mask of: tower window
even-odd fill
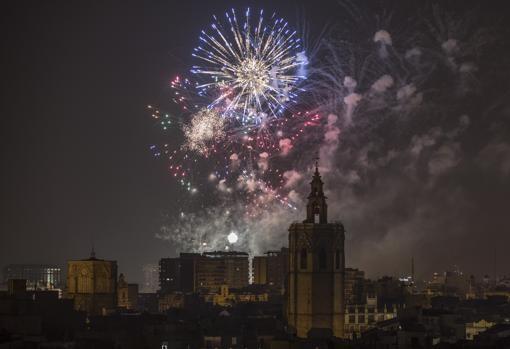
[[[327,259],[326,252],[324,248],[321,248],[319,252],[319,269],[321,270],[326,269],[327,263]]]
[[[315,203],[313,211],[313,215],[314,223],[320,223],[320,207],[316,204]]]
[[[300,268],[303,269],[307,269],[307,252],[306,248],[302,248],[300,254]]]

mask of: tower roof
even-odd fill
[[[318,196],[322,196],[325,198],[323,190],[323,186],[324,184],[321,178],[321,176],[318,167],[318,159],[317,157],[315,164],[315,170],[314,174],[310,183],[311,187],[311,191],[308,197],[309,198]]]
[[[323,184],[319,170],[318,162],[319,158],[316,158],[315,165],[315,171],[313,175],[312,180],[310,183],[311,190],[308,196],[307,211],[307,217],[304,223],[316,223],[323,224],[327,223],[327,211],[326,196],[324,195]]]

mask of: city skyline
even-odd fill
[[[171,80],[190,69],[193,49],[197,46],[200,30],[209,26],[212,13],[222,13],[234,5],[226,0],[207,5],[197,1],[118,6],[113,3],[76,7],[70,4],[11,4],[2,15],[6,33],[4,44],[10,51],[2,58],[5,75],[2,87],[2,133],[4,174],[2,184],[0,264],[55,264],[63,267],[68,260],[87,258],[93,245],[99,257],[116,261],[129,280],[143,284],[143,266],[183,252],[197,252],[191,245],[180,244],[175,238],[190,221],[213,241],[221,238],[225,246],[255,255],[286,246],[289,223],[301,218],[315,156],[318,152],[330,207],[329,220],[342,220],[346,229],[346,266],[363,270],[372,279],[385,275],[399,276],[410,272],[413,257],[419,279],[457,267],[478,277],[508,274],[509,257],[503,248],[510,243],[505,221],[510,189],[510,141],[508,93],[508,26],[497,20],[505,13],[504,5],[482,6],[473,2],[435,7],[427,1],[420,3],[419,11],[403,1],[374,5],[364,1],[356,7],[331,1],[317,4],[282,0],[257,2],[254,7],[276,12],[309,36],[307,49],[311,51],[316,43],[345,35],[362,50],[337,58],[341,63],[363,53],[363,61],[344,65],[336,73],[338,108],[322,115],[319,124],[302,143],[296,143],[280,161],[287,171],[284,184],[297,210],[278,209],[252,221],[239,221],[238,225],[218,219],[230,203],[218,184],[200,183],[199,194],[194,197],[168,173],[168,164],[154,160],[149,148],[159,136],[146,110],[147,104],[169,105]],[[407,75],[389,63],[394,54],[411,57],[417,47],[432,60]],[[428,20],[428,31],[409,23],[407,19],[421,16]],[[226,238],[237,225],[248,226],[231,245]],[[369,66],[374,58],[380,61],[373,72],[362,74],[364,64]],[[217,235],[211,236],[208,225],[220,229]],[[392,92],[383,99],[379,100],[376,93]]]

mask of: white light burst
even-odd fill
[[[212,93],[215,97],[209,107],[219,108],[224,116],[238,119],[244,124],[257,124],[267,117],[276,117],[284,111],[286,105],[295,99],[299,81],[306,78],[306,71],[304,67],[308,62],[296,32],[290,29],[287,22],[273,14],[267,24],[264,20],[262,9],[257,18],[251,19],[249,7],[245,13],[244,21],[239,22],[233,9],[225,14],[226,20],[222,23],[213,15],[212,33],[202,32],[200,37],[201,45],[196,48],[193,56],[198,58],[202,65],[193,67],[192,72],[205,79],[197,87],[205,93]]]
[[[214,143],[222,140],[225,136],[225,119],[215,111],[210,109],[205,108],[194,114],[189,125],[184,125],[183,129],[186,140],[184,147],[190,150],[204,154],[208,154],[211,149],[214,149]]]
[[[233,230],[227,237],[228,242],[231,244],[235,244],[238,240],[238,236]]]

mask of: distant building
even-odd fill
[[[265,256],[255,256],[252,261],[253,275],[253,283],[255,284],[266,285],[268,281],[267,272],[267,263],[268,259],[267,255],[263,255]]]
[[[117,304],[117,262],[105,260],[97,259],[93,250],[89,259],[68,261],[67,289],[67,293],[66,297],[72,299],[76,310],[84,311],[90,315],[105,315],[114,309]]]
[[[159,263],[159,279],[160,291],[164,294],[181,290],[180,274],[180,258],[162,258]]]
[[[4,267],[3,274],[4,283],[7,284],[9,279],[25,279],[27,282],[27,290],[48,290],[62,288],[61,269],[59,266],[46,264],[10,264]]]
[[[201,255],[197,253],[180,253],[180,291],[187,293],[192,293],[197,291],[197,270]]]
[[[218,251],[214,252],[205,252],[199,260],[197,271],[197,287],[205,290],[219,292],[222,285],[227,285],[231,288],[242,288],[248,286],[249,282],[249,261],[248,254],[244,252],[227,252]]]
[[[220,288],[220,292],[209,295],[204,295],[204,301],[207,302],[215,304],[213,305],[226,306],[232,306],[238,303],[259,302],[267,302],[269,297],[267,292],[259,292],[255,289],[251,289],[247,288],[230,290],[225,284]]]
[[[311,182],[311,191],[308,198],[306,219],[301,223],[293,223],[289,228],[289,274],[286,309],[288,326],[295,331],[298,338],[305,338],[314,333],[327,333],[331,336],[344,337],[344,270],[345,266],[344,245],[344,227],[340,222],[328,223],[326,198],[323,189],[323,183],[316,164],[315,173]]]
[[[496,324],[495,322],[491,322],[484,319],[481,319],[481,320],[468,323],[465,324],[466,338],[468,340],[474,340],[475,337],[481,333],[492,327]]]
[[[506,348],[510,347],[510,324],[504,323],[506,324],[497,324],[493,326],[485,331],[479,334],[475,339],[475,345],[480,343],[479,347],[490,348]]]
[[[22,295],[26,293],[27,289],[27,284],[26,279],[9,279],[8,282],[8,294],[11,296]]]
[[[26,279],[9,279],[9,293],[0,292],[0,348],[29,348],[64,347],[73,340],[74,333],[85,330],[85,317],[83,313],[79,313],[73,310],[73,304],[71,300],[59,298],[59,290],[38,290],[26,291]],[[66,343],[64,346],[59,343]]]
[[[252,261],[253,275],[253,284],[266,285],[273,290],[281,294],[284,292],[286,276],[288,268],[288,248],[283,248],[279,251],[269,251],[263,256],[255,256]]]
[[[132,283],[127,283],[123,274],[120,274],[119,279],[117,285],[117,304],[119,308],[123,308],[129,310],[134,310],[138,308],[138,284]]]
[[[445,293],[448,295],[453,295],[457,296],[461,298],[465,298],[468,293],[470,289],[470,277],[458,270],[453,271],[447,271],[445,274]]]
[[[174,292],[180,292],[189,293],[202,291],[219,293],[222,285],[227,285],[232,288],[239,288],[246,287],[249,283],[249,262],[247,253],[234,251],[228,252],[215,251],[217,252],[206,252],[202,254],[188,253],[181,253],[179,258],[165,258],[160,260],[160,292],[163,294]]]
[[[162,294],[158,301],[158,312],[165,312],[170,309],[181,309],[185,307],[186,302],[186,295],[180,292],[173,292],[175,293]]]
[[[161,296],[157,293],[139,293],[138,296],[138,300],[137,302],[138,306],[138,310],[143,312],[154,313],[158,312],[159,304],[159,296]]]
[[[456,296],[462,299],[471,298],[476,298],[478,292],[475,287],[474,277],[465,274],[458,270],[448,271],[441,274],[437,273],[433,274],[432,280],[427,283],[425,293],[431,297],[444,295],[449,296]]]
[[[490,289],[483,292],[484,299],[485,298],[496,297],[501,297],[507,300],[508,302],[510,299],[510,288],[509,288],[497,286],[495,287]]]
[[[199,261],[202,257],[199,253],[181,253],[179,257],[171,258],[164,258],[159,261],[159,277],[160,293],[165,294],[173,292],[179,292],[192,293],[197,291],[197,269]]]
[[[444,294],[445,292],[445,276],[438,273],[434,273],[432,278],[433,279],[428,282],[427,283],[426,287],[425,292],[428,296],[440,296]]]
[[[405,302],[405,298],[408,293],[408,288],[398,279],[391,277],[387,276],[383,276],[377,280],[371,285],[373,289],[371,293],[375,294],[378,298],[380,303],[394,303],[401,304]]]
[[[154,293],[158,291],[159,285],[159,266],[156,264],[145,264],[142,269],[143,273],[143,283],[140,288],[140,293]]]
[[[344,290],[345,296],[345,304],[361,304],[365,301],[366,295],[364,284],[365,284],[365,272],[357,269],[349,268],[345,268]]]
[[[364,304],[352,305],[347,305],[347,310],[345,316],[345,337],[352,339],[355,338],[359,338],[362,333],[372,328],[376,327],[376,323],[396,318],[398,309],[397,305],[391,304],[393,305],[378,304],[378,298],[375,296],[368,296]]]
[[[506,278],[499,279],[497,283],[497,287],[502,287],[509,288],[510,290],[510,278],[504,277]]]

